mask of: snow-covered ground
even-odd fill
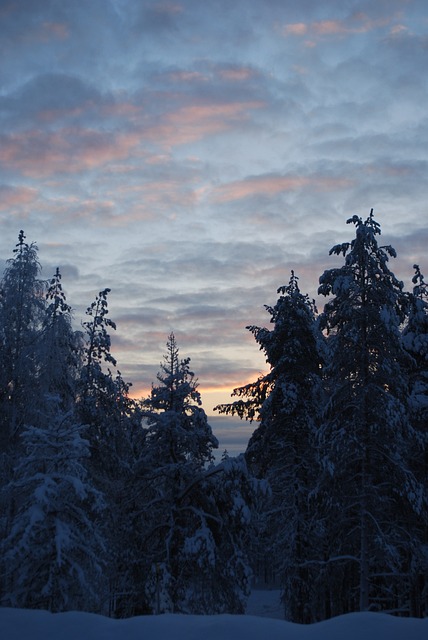
[[[246,613],[247,615],[273,618],[282,620],[284,617],[284,610],[280,600],[280,590],[270,589],[256,589],[252,591],[247,603]]]
[[[305,640],[426,640],[428,636],[428,620],[396,618],[385,614],[367,613],[358,613],[350,614],[317,624],[306,626],[298,625],[271,618],[251,615],[239,616],[228,615],[206,616],[165,615],[137,617],[128,619],[116,620],[93,614],[77,612],[53,614],[43,611],[35,611],[5,608],[0,610],[0,640],[220,640]]]

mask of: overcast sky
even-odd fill
[[[59,265],[67,295],[78,324],[99,290],[110,287],[109,314],[118,325],[112,348],[124,377],[134,383],[134,392],[144,394],[157,374],[169,332],[174,330],[182,357],[190,356],[208,414],[218,401],[228,401],[230,389],[257,378],[265,362],[246,326],[270,321],[263,305],[276,302],[278,287],[288,282],[291,268],[299,276],[301,290],[315,297],[320,273],[342,260],[327,256],[332,244],[353,239],[354,231],[345,220],[355,214],[366,217],[373,206],[385,242],[399,251],[391,269],[409,285],[414,261],[428,274],[427,254],[428,188],[428,6],[425,0],[171,0],[0,0],[0,261],[10,258],[21,227],[30,241],[36,241],[46,279]]]

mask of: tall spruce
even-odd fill
[[[355,215],[346,222],[355,225],[356,234],[353,240],[333,247],[329,253],[346,257],[344,266],[326,270],[320,278],[319,294],[333,297],[326,303],[322,317],[322,325],[328,336],[329,364],[325,371],[329,399],[320,436],[320,444],[323,455],[326,506],[329,514],[328,544],[324,550],[329,589],[326,595],[326,616],[357,610],[379,609],[401,611],[409,608],[409,578],[411,558],[419,553],[420,542],[408,525],[414,513],[419,518],[426,519],[426,506],[422,487],[412,472],[409,457],[416,436],[409,419],[408,402],[408,358],[400,338],[400,326],[405,316],[405,301],[402,285],[388,267],[389,258],[397,256],[392,246],[379,246],[380,225],[374,219],[373,210],[365,221]]]
[[[72,323],[73,317],[71,308],[67,301],[62,287],[60,271],[57,267],[55,274],[49,281],[46,296],[47,305],[43,320],[40,338],[40,393],[49,396],[56,395],[59,399],[63,411],[69,411],[73,409],[76,401],[77,387],[77,382],[82,364],[83,346],[82,333],[73,329]]]
[[[248,326],[265,355],[270,371],[255,382],[234,390],[234,395],[242,398],[231,404],[220,405],[217,409],[222,413],[260,420],[260,424],[253,434],[247,447],[246,456],[250,468],[256,476],[267,480],[271,490],[270,497],[264,496],[258,511],[260,526],[255,555],[264,572],[273,573],[281,586],[286,619],[307,623],[313,619],[317,587],[317,572],[308,567],[307,562],[314,557],[319,532],[315,498],[318,469],[315,443],[322,400],[321,372],[322,360],[322,339],[316,323],[316,307],[309,297],[300,292],[297,276],[292,272],[288,285],[277,289],[280,296],[273,307],[266,306],[273,329]]]
[[[210,510],[210,497],[201,489],[204,477],[204,471],[213,461],[212,451],[219,445],[209,426],[205,412],[202,408],[196,379],[189,366],[190,358],[181,359],[174,334],[170,333],[167,343],[167,351],[158,376],[158,385],[153,385],[149,398],[144,402],[145,444],[140,464],[140,474],[139,478],[143,500],[141,519],[147,566],[146,593],[148,606],[154,611],[196,612],[193,607],[197,607],[195,577],[200,570],[197,564],[207,562],[213,540],[207,521],[207,514]],[[199,554],[193,553],[190,540],[197,544],[194,537],[198,536]]]
[[[38,258],[38,249],[35,243],[28,244],[25,240],[25,234],[21,229],[14,253],[14,257],[7,261],[0,287],[0,354],[1,362],[0,375],[1,379],[0,392],[0,451],[6,451],[16,438],[23,426],[31,417],[37,398],[37,385],[38,363],[37,343],[45,310],[45,284],[40,278],[41,267]]]
[[[83,324],[85,345],[83,365],[79,382],[79,394],[77,408],[80,420],[86,425],[91,454],[89,468],[91,479],[97,489],[103,493],[107,508],[103,520],[99,525],[108,546],[107,564],[104,574],[104,582],[99,585],[104,591],[105,611],[113,615],[125,615],[131,610],[123,605],[130,588],[130,553],[126,546],[132,538],[128,496],[134,462],[134,451],[135,441],[141,438],[141,417],[138,403],[129,397],[130,384],[125,381],[116,367],[117,362],[111,352],[110,329],[116,330],[116,323],[109,318],[108,301],[109,288],[99,292],[95,300],[88,308],[86,314],[88,318]]]
[[[416,433],[412,454],[412,469],[424,488],[425,496],[428,496],[428,286],[418,265],[414,265],[413,290],[409,297],[408,319],[404,328],[402,338],[404,347],[411,357],[409,403],[411,420]],[[411,603],[410,611],[412,615],[423,616],[428,615],[428,557],[426,551],[428,547],[428,523],[415,516],[412,521],[413,530],[423,541],[419,554],[412,557],[411,567],[413,576]]]

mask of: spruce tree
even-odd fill
[[[37,399],[37,384],[38,364],[37,343],[45,310],[44,290],[46,285],[40,278],[41,267],[38,258],[38,249],[36,243],[26,244],[24,233],[21,229],[14,253],[14,257],[7,261],[0,287],[0,356],[2,365],[0,372],[0,451],[5,451],[16,442],[17,437],[24,424],[30,419]]]
[[[87,309],[88,320],[83,323],[85,345],[82,371],[78,383],[78,396],[77,409],[80,420],[86,425],[91,454],[89,465],[90,477],[97,489],[103,493],[107,507],[103,521],[99,525],[107,544],[107,565],[104,574],[105,580],[100,588],[105,589],[104,598],[108,606],[106,610],[113,615],[125,615],[131,611],[124,604],[124,596],[131,588],[130,567],[132,563],[129,549],[132,537],[128,492],[135,458],[134,444],[141,437],[138,433],[141,429],[141,417],[138,403],[129,397],[130,383],[125,382],[120,372],[116,368],[116,360],[111,352],[111,340],[109,331],[117,326],[108,316],[108,295],[111,290],[107,288],[99,292],[95,300]]]
[[[408,392],[408,358],[400,338],[400,326],[405,316],[405,299],[402,285],[388,267],[389,258],[397,256],[392,246],[379,246],[380,225],[374,219],[373,210],[365,221],[356,216],[347,221],[357,229],[354,240],[332,247],[330,254],[343,255],[346,263],[341,267],[327,270],[320,278],[319,294],[333,297],[326,303],[322,317],[322,325],[328,335],[329,365],[325,370],[326,382],[329,398],[320,435],[320,445],[323,455],[325,491],[325,505],[328,509],[328,545],[324,550],[330,585],[329,603],[334,602],[334,608],[327,615],[372,608],[400,610],[409,606],[409,561],[419,544],[407,523],[414,513],[420,518],[426,519],[426,507],[422,489],[411,470],[409,459],[415,433],[410,422],[407,402]]]
[[[410,415],[416,436],[412,449],[412,470],[417,478],[424,488],[424,494],[428,497],[428,286],[418,265],[414,265],[415,273],[412,280],[414,285],[412,293],[408,295],[409,304],[407,321],[403,330],[402,339],[404,347],[411,357],[409,401]],[[423,616],[428,614],[428,558],[424,550],[428,547],[428,523],[415,516],[411,525],[415,533],[423,542],[419,549],[419,553],[413,555],[410,564],[413,577],[410,613],[416,616]]]
[[[77,391],[77,381],[82,365],[83,340],[81,332],[75,331],[72,325],[72,310],[66,299],[61,282],[61,274],[58,267],[55,273],[49,282],[46,297],[47,304],[40,337],[40,357],[41,363],[39,375],[40,383],[40,394],[55,395],[60,399],[60,405],[65,412],[75,407]]]
[[[307,562],[314,557],[318,534],[315,496],[318,472],[315,442],[319,419],[319,408],[322,402],[321,370],[322,362],[322,339],[316,323],[314,303],[300,291],[297,277],[292,271],[289,284],[278,289],[280,296],[273,307],[266,306],[273,329],[248,326],[264,354],[271,370],[255,382],[234,390],[234,395],[242,398],[234,403],[217,406],[219,412],[259,420],[260,424],[251,437],[246,453],[248,464],[255,475],[268,481],[272,493],[264,497],[258,513],[260,527],[254,560],[277,576],[281,586],[286,618],[299,622],[312,621],[317,573],[307,567]]]
[[[213,462],[212,450],[219,445],[208,424],[206,415],[201,406],[201,400],[194,374],[190,369],[190,358],[181,359],[174,334],[170,334],[167,343],[167,351],[158,376],[158,385],[153,385],[150,396],[144,403],[143,413],[145,425],[145,444],[139,467],[139,481],[143,503],[140,524],[145,547],[147,568],[146,593],[148,605],[152,610],[193,612],[192,603],[195,575],[198,571],[198,562],[204,562],[212,541],[212,534],[207,524],[207,514],[211,509],[209,496],[201,489],[205,470]],[[188,553],[190,542],[199,536],[199,559]]]
[[[82,436],[82,426],[76,422],[72,412],[64,412],[58,397],[47,404],[48,413],[41,413],[37,422],[24,428],[21,435],[23,447],[10,487],[16,506],[11,528],[2,548],[5,569],[4,576],[6,589],[2,599],[2,605],[29,608],[42,608],[55,612],[75,609],[94,610],[99,608],[99,593],[96,585],[101,576],[103,548],[103,542],[96,525],[96,515],[103,506],[100,494],[94,489],[87,474],[86,463],[89,453],[88,443]]]

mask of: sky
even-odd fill
[[[414,640],[425,640],[427,633],[428,619],[400,618],[380,613],[352,613],[319,623],[308,625],[301,625],[288,622],[249,615],[232,615],[200,616],[167,614],[158,616],[144,616],[126,619],[110,619],[98,615],[80,612],[71,612],[56,614],[51,614],[45,611],[36,610],[0,609],[0,627],[1,637],[10,640],[80,640],[85,637],[94,640],[120,640],[125,637],[129,640],[140,640],[145,637],[154,640],[234,640],[258,640],[265,637],[275,640],[339,640],[345,638],[349,640],[400,640],[407,638]]]
[[[218,402],[229,402],[231,389],[256,379],[266,369],[263,355],[245,326],[270,322],[264,306],[276,303],[278,287],[288,283],[291,269],[298,275],[301,290],[315,297],[320,311],[324,302],[317,297],[318,278],[326,268],[340,265],[341,258],[329,256],[329,249],[338,242],[351,241],[355,231],[345,221],[355,214],[366,219],[372,207],[382,230],[382,241],[395,247],[399,256],[390,267],[409,287],[415,261],[428,274],[426,251],[428,244],[428,7],[425,0],[213,0],[205,3],[198,0],[0,0],[0,268],[11,255],[21,228],[38,245],[43,277],[49,278],[58,266],[78,326],[98,292],[108,286],[110,317],[117,323],[112,349],[124,378],[133,383],[133,395],[145,396],[156,377],[170,331],[174,332],[182,357],[190,357],[208,415]],[[219,417],[212,419],[224,442],[232,447],[229,424]],[[241,451],[253,428],[243,425],[239,432]]]

